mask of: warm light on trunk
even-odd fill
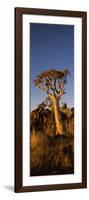
[[[55,119],[56,131],[56,135],[60,134],[58,135],[64,135],[63,125],[60,113],[58,100],[60,99],[54,95],[51,95],[50,98],[53,105]]]

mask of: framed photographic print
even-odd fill
[[[15,8],[15,192],[27,192],[36,191],[55,190],[66,189],[87,188],[87,12],[53,10],[26,8]]]

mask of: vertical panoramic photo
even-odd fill
[[[51,24],[31,23],[30,26],[30,82],[29,80],[30,90],[30,126],[29,134],[30,148],[30,167],[29,171],[31,176],[59,175],[64,174],[74,174],[74,25],[66,25],[56,24],[58,25]]]

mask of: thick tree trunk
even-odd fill
[[[56,135],[60,134],[58,135],[64,135],[63,125],[62,120],[60,113],[58,99],[59,101],[58,97],[54,96],[56,95],[51,95],[50,98],[53,105],[55,119],[56,131]]]

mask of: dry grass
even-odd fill
[[[54,137],[51,138],[44,134],[43,136],[41,133],[37,134],[34,132],[31,137],[31,174],[34,175],[48,174],[59,173],[59,174],[64,173],[69,173],[69,169],[71,174],[71,171],[73,174],[73,138],[67,139],[69,138],[60,138],[60,136]]]
[[[62,118],[62,122],[64,126],[65,130],[65,136],[57,136],[55,135],[56,131],[55,124],[54,115],[52,111],[46,110],[39,108],[32,112],[31,115],[31,150],[30,148],[31,154],[31,175],[35,176],[38,175],[60,174],[68,174],[73,173],[74,169],[74,145],[73,147],[74,139],[74,110],[65,107],[60,109],[61,114]]]

